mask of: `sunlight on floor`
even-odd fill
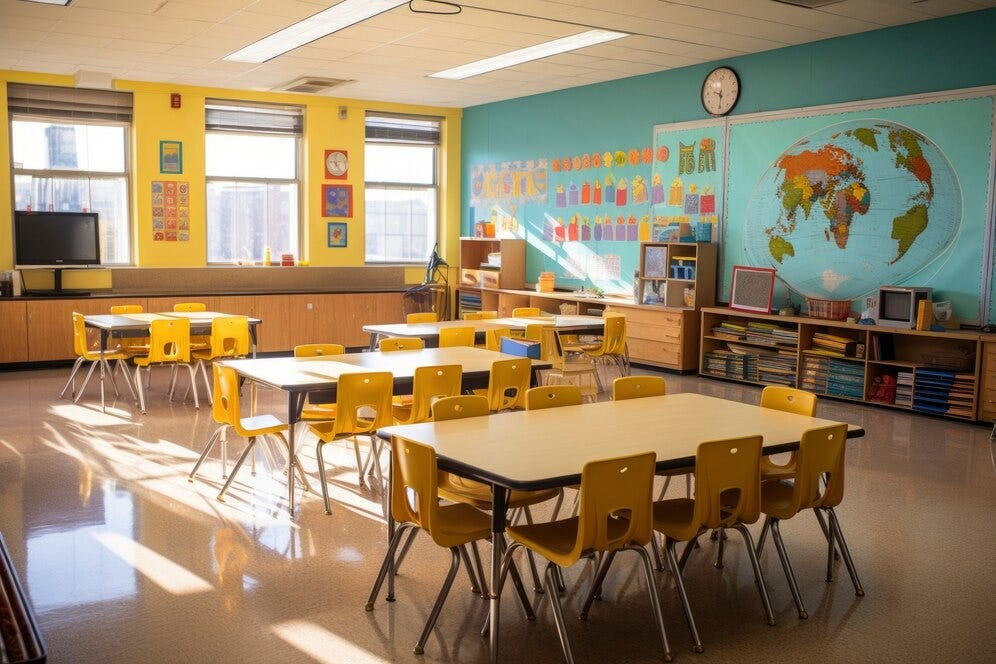
[[[392,661],[378,657],[335,634],[311,622],[300,620],[294,620],[272,625],[271,629],[274,634],[321,664],[340,664],[347,661],[351,664],[382,663]]]
[[[149,580],[165,591],[177,595],[185,595],[214,591],[214,586],[203,579],[158,553],[140,544],[134,540],[115,533],[104,532],[93,534],[95,538],[110,551],[130,565]]]

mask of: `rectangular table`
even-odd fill
[[[317,399],[324,402],[335,401],[337,377],[345,372],[389,371],[393,374],[395,393],[402,394],[410,393],[415,369],[422,366],[459,364],[462,368],[464,389],[487,387],[492,361],[506,359],[525,359],[476,347],[449,347],[409,351],[348,353],[340,355],[316,357],[225,360],[220,363],[234,369],[241,376],[255,383],[284,391],[288,394],[288,445],[292,459],[295,447],[295,424],[299,421],[304,402],[308,394],[318,394]],[[288,473],[288,496],[290,513],[294,513],[294,473]],[[531,359],[535,384],[535,372],[550,367],[550,363]]]
[[[190,320],[191,334],[210,334],[212,323],[215,318],[236,315],[209,311],[199,312],[176,312],[113,314],[96,314],[84,316],[85,326],[99,330],[100,336],[100,356],[101,410],[105,412],[104,373],[103,357],[106,352],[109,338],[148,336],[148,331],[152,320],[159,318],[185,318]],[[249,328],[253,355],[254,357],[257,341],[257,327],[261,322],[259,318],[248,317]]]
[[[528,325],[539,324],[552,326],[559,332],[578,334],[601,334],[604,329],[604,319],[598,316],[580,315],[564,316],[514,317],[478,320],[467,320],[441,321],[424,323],[374,324],[363,326],[362,330],[370,334],[370,349],[375,350],[380,339],[387,337],[421,338],[429,347],[438,346],[439,329],[451,327],[473,327],[479,344],[484,342],[483,336],[489,330],[508,328],[519,331],[524,331]]]
[[[496,590],[505,522],[507,494],[511,490],[533,490],[579,484],[583,466],[587,461],[653,451],[657,454],[657,471],[694,467],[696,447],[703,441],[762,434],[764,455],[796,449],[804,430],[836,424],[830,420],[793,414],[698,394],[684,393],[671,395],[502,414],[498,416],[394,426],[381,429],[378,434],[387,439],[395,437],[429,445],[435,449],[440,469],[493,485],[492,541],[500,544],[492,547],[490,661],[497,661],[499,604]],[[859,437],[865,432],[860,427],[849,426],[848,437]]]

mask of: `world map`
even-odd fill
[[[829,125],[801,139],[777,157],[758,182],[749,198],[744,229],[744,250],[752,265],[771,266],[791,289],[808,297],[850,301],[875,291],[880,285],[904,283],[946,252],[958,236],[962,215],[962,197],[958,179],[948,159],[930,139],[910,128],[893,122],[865,119]]]

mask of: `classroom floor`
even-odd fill
[[[244,468],[224,504],[216,500],[221,466],[217,453],[193,484],[186,477],[214,426],[209,408],[164,399],[165,374],[156,375],[145,417],[126,396],[101,413],[95,384],[76,405],[58,397],[69,368],[0,373],[0,529],[32,603],[53,663],[160,662],[487,662],[487,642],[478,635],[487,610],[461,573],[421,658],[411,653],[449,562],[448,554],[420,535],[400,573],[395,604],[379,598],[373,613],[363,608],[387,544],[380,491],[358,488],[351,450],[338,446],[330,472],[334,514],[324,515],[320,495],[300,493],[297,516],[289,520],[279,457],[260,453],[255,478]],[[706,652],[695,655],[672,582],[658,574],[657,583],[675,662],[996,662],[996,449],[987,427],[826,400],[817,415],[863,425],[868,435],[848,443],[846,500],[837,511],[867,595],[857,598],[842,562],[832,583],[824,582],[825,550],[816,520],[808,513],[783,523],[782,528],[810,618],[799,620],[773,547],[766,548],[761,561],[778,623],[768,627],[739,536],[731,534],[722,571],[711,566],[716,544],[705,539],[690,560],[684,577]],[[662,655],[635,558],[621,554],[587,623],[576,619],[594,564],[587,560],[566,571],[565,615],[578,662],[656,662]],[[563,661],[548,603],[540,603],[537,622],[526,622],[510,594],[502,612],[501,661],[522,663]],[[692,391],[757,403],[759,388],[668,374],[668,392]],[[260,407],[285,413],[285,396],[261,392]],[[317,490],[317,467],[312,443],[302,447],[304,465]],[[229,456],[234,459],[243,445],[234,439]],[[676,481],[669,495],[684,491],[684,482]]]

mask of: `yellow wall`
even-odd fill
[[[302,257],[317,266],[362,266],[364,262],[364,166],[365,114],[367,110],[443,117],[440,190],[440,253],[456,258],[460,225],[460,150],[461,110],[295,94],[196,87],[122,80],[114,82],[117,90],[133,92],[134,108],[131,175],[134,260],[139,267],[200,267],[206,265],[206,194],[204,164],[204,98],[304,105],[305,109],[305,131],[302,143]],[[321,189],[324,179],[324,150],[335,148],[348,150],[350,160],[348,179],[339,182],[353,185],[353,217],[348,222],[348,248],[328,249],[326,240],[327,218],[322,218]],[[187,181],[190,185],[191,238],[189,242],[153,242],[151,226],[151,182],[155,180]],[[73,77],[0,71],[0,121],[0,150],[10,155],[6,82],[73,86]],[[10,186],[0,186],[0,270],[12,267],[12,203]],[[159,171],[159,144],[161,140],[182,141],[183,175],[160,175]],[[12,182],[9,158],[0,159],[0,182]],[[170,108],[170,93],[181,93],[181,109]],[[347,107],[347,119],[339,120],[339,106]]]

